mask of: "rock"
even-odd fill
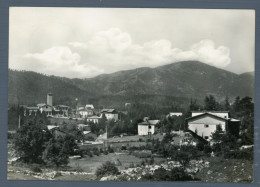
[[[106,176],[104,177],[103,177],[99,180],[102,181],[113,181],[117,180],[117,176]]]

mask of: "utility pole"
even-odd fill
[[[20,127],[20,114],[19,115],[18,126],[18,130]]]

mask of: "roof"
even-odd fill
[[[229,113],[229,111],[207,111],[203,110],[205,111],[191,111],[191,113]]]
[[[31,110],[38,110],[38,107],[26,107],[26,109]]]
[[[154,125],[156,124],[152,124],[148,122],[140,122],[142,123],[138,123],[138,125]]]
[[[85,135],[91,133],[91,131],[83,131],[84,136]]]
[[[230,118],[230,121],[233,122],[239,122],[240,120],[232,118]]]
[[[90,125],[82,124],[77,124],[77,126],[81,126],[86,127]]]
[[[219,116],[211,114],[212,113],[205,112],[207,113],[205,113],[198,115],[197,115],[193,117],[186,118],[186,120],[187,120],[190,121],[188,120],[199,118],[206,115],[216,118],[221,120],[228,121],[228,118],[223,118]]]
[[[88,117],[88,119],[101,119],[101,117],[97,116],[90,116],[92,117]]]
[[[68,107],[70,106],[62,105],[58,105],[55,107]]]
[[[102,108],[101,113],[112,113],[116,111],[115,109],[103,109]]]
[[[94,105],[92,104],[86,104],[85,108],[89,108],[94,109]]]
[[[90,109],[79,109],[81,110],[77,110],[80,111],[94,111]]]
[[[42,107],[46,105],[45,103],[41,103],[37,104],[37,107]]]
[[[155,125],[159,123],[161,121],[159,120],[148,120],[148,121],[151,125]]]
[[[58,128],[58,126],[52,125],[47,125],[48,130],[55,129],[53,128]]]
[[[187,120],[190,121],[188,120],[199,118],[205,115],[207,115],[221,120],[228,121],[236,122],[241,121],[233,118],[224,118],[217,115],[215,115],[211,113],[205,112],[207,113],[205,113],[191,117],[185,119]]]

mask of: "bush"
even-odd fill
[[[134,155],[135,157],[142,158],[148,158],[152,156],[152,155],[151,151],[135,151],[131,154]]]
[[[38,173],[42,173],[42,172],[41,168],[37,165],[33,165],[31,169],[31,171]]]
[[[147,174],[142,177],[142,180],[157,181],[192,181],[197,180],[199,179],[194,179],[189,175],[186,173],[185,173],[184,169],[180,168],[174,168],[170,170],[171,171],[165,169],[162,167],[157,169],[156,169],[153,174]]]
[[[121,173],[119,171],[115,164],[109,161],[105,162],[107,163],[104,163],[101,167],[97,168],[96,173],[95,173],[98,178],[100,178],[104,176],[111,175],[117,175]]]
[[[129,168],[134,168],[135,167],[133,161],[131,164],[130,162]]]
[[[93,154],[97,156],[101,155],[100,154],[100,151],[96,148],[93,148]]]
[[[114,149],[109,146],[108,149],[109,154],[110,153],[114,153]]]
[[[209,145],[205,145],[204,148],[204,153],[208,156],[210,156],[211,151],[212,153],[212,149]]]
[[[154,158],[152,156],[149,161],[149,165],[153,165],[154,163]]]
[[[106,155],[108,154],[108,151],[106,150],[105,149],[103,153]]]

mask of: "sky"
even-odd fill
[[[187,60],[195,60],[239,74],[245,72],[254,71],[255,63],[255,12],[251,10],[204,9],[167,9],[135,8],[77,8],[23,7],[11,7],[9,21],[9,69],[34,71],[48,75],[53,75],[71,78],[90,78],[100,74],[144,67],[154,67]]]

